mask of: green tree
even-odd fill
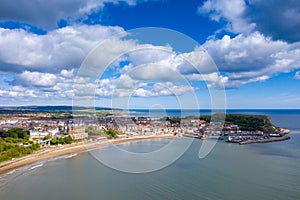
[[[14,132],[10,131],[9,131],[5,133],[4,134],[5,139],[6,138],[10,137],[11,138],[18,138],[18,134]]]
[[[108,129],[105,133],[107,138],[111,139],[112,138],[117,138],[119,133],[118,132],[118,131],[110,129]]]
[[[11,129],[6,132],[7,133],[1,134],[5,137],[20,138],[28,140],[29,136],[29,131],[26,131],[20,128],[11,128]]]
[[[0,152],[3,152],[5,147],[4,146],[2,141],[0,144]]]
[[[66,144],[71,144],[72,140],[72,137],[70,135],[66,137],[65,136],[64,140]]]
[[[33,150],[38,150],[39,148],[39,144],[38,143],[34,143],[34,145],[33,143],[31,147],[32,149]]]
[[[56,145],[58,142],[56,138],[54,138],[50,141],[51,145]]]
[[[10,143],[14,143],[14,138],[10,137],[6,137],[5,140],[5,142]]]
[[[64,144],[65,143],[65,139],[61,137],[59,140],[60,145],[61,144]]]
[[[49,140],[51,137],[48,135],[44,137],[43,140]]]

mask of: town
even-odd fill
[[[33,115],[1,115],[0,126],[0,131],[7,131],[14,128],[21,129],[29,132],[29,140],[39,144],[42,147],[50,146],[52,144],[59,144],[62,138],[71,137],[73,141],[80,141],[85,140],[94,141],[108,138],[123,137],[132,137],[150,135],[155,135],[172,134],[175,136],[182,136],[203,139],[216,139],[234,143],[245,144],[256,142],[268,142],[289,139],[286,135],[288,131],[278,128],[271,132],[264,132],[261,130],[243,130],[237,124],[216,122],[209,122],[209,120],[193,117],[182,118],[176,117],[160,117],[154,118],[138,116],[133,117],[123,116],[113,116],[109,115],[92,119],[82,117],[76,118],[67,118],[55,119],[50,113],[37,113]],[[106,134],[110,131],[115,131],[115,135]]]

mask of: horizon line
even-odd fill
[[[151,108],[117,108],[101,106],[78,106],[73,106],[76,107],[95,108],[105,108],[110,109],[129,110],[300,110],[300,108],[164,108],[158,109],[160,108],[155,109]],[[26,107],[74,107],[71,105],[0,105],[0,108],[6,108],[11,107],[15,108]]]

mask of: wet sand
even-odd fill
[[[143,140],[147,139],[166,138],[174,138],[174,134],[166,134],[162,135],[140,136],[135,137],[115,139],[97,141],[97,142],[80,143],[76,144],[64,145],[60,147],[48,148],[42,149],[44,150],[36,151],[35,153],[25,156],[26,157],[17,158],[11,161],[7,161],[2,163],[0,163],[0,174],[2,174],[17,168],[34,163],[38,161],[74,153],[80,153],[88,151],[94,149],[107,146],[112,144],[116,144],[124,142]]]

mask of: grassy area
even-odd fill
[[[28,142],[28,140],[20,139],[19,137],[18,139],[7,137],[9,138],[2,139],[4,138],[1,138],[0,145],[0,162],[1,162],[13,159],[11,158],[16,158],[28,155],[39,149],[39,145],[37,144],[33,144],[32,142]]]
[[[34,152],[34,151],[39,149],[39,145],[38,144],[34,144],[33,142],[28,140],[29,136],[29,132],[19,128],[14,128],[7,131],[1,131],[0,134],[0,162],[10,160],[13,158],[17,158],[20,157],[25,156]]]
[[[262,131],[268,133],[275,132],[276,128],[273,124],[271,119],[267,116],[261,115],[257,115],[237,114],[226,114],[225,119],[225,123],[228,124],[234,124],[239,126],[240,130],[245,131],[255,131],[257,130]],[[201,116],[200,119],[202,119],[208,122],[210,122],[211,118],[215,121],[221,120],[224,119],[224,114],[215,114],[211,116],[205,115],[206,116]]]

